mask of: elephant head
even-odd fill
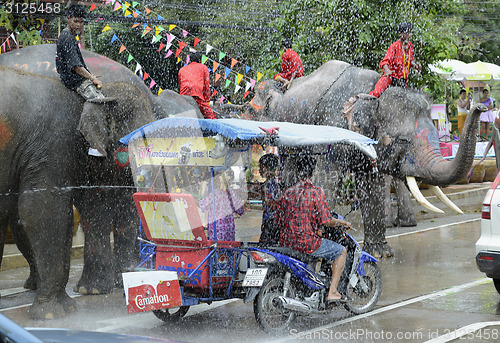
[[[421,194],[416,184],[416,180],[429,184],[438,197],[447,205],[454,210],[461,213],[459,209],[447,199],[437,186],[445,186],[456,182],[464,178],[472,163],[474,157],[477,128],[480,113],[487,109],[481,104],[475,105],[467,119],[460,140],[459,151],[453,160],[445,160],[440,152],[439,139],[437,131],[430,117],[431,100],[426,94],[413,90],[392,87],[385,91],[379,99],[360,97],[354,106],[352,114],[354,122],[363,134],[378,140],[376,148],[379,158],[379,170],[384,173],[407,181],[410,190],[416,199],[426,207],[434,211],[442,212],[429,203]]]

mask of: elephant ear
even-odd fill
[[[353,121],[353,125],[359,129],[360,133],[368,137],[373,138],[375,137],[377,127],[375,123],[377,122],[376,117],[376,112],[378,108],[379,104],[379,100],[377,98],[369,97],[365,97],[359,96],[359,97],[354,106],[352,112]]]
[[[110,106],[106,103],[103,104],[87,102],[87,100],[84,104],[79,123],[78,128],[92,148],[96,149],[105,156],[107,156],[106,149],[109,143],[105,112],[103,107]]]

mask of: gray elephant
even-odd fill
[[[29,98],[38,101],[38,107],[22,109],[27,113],[40,113],[49,110],[56,113],[67,109],[76,123],[72,122],[66,126],[66,134],[72,135],[73,145],[77,147],[80,155],[67,162],[72,164],[70,168],[61,163],[61,167],[69,172],[74,181],[71,185],[71,199],[80,211],[85,237],[85,263],[83,272],[76,289],[84,293],[102,293],[110,291],[115,286],[116,272],[133,265],[136,259],[135,240],[137,236],[138,220],[132,200],[133,182],[127,163],[127,153],[115,144],[119,138],[131,131],[154,120],[170,115],[186,115],[202,117],[193,99],[166,90],[159,96],[154,96],[139,78],[125,67],[103,56],[83,51],[86,62],[94,73],[102,76],[105,92],[118,98],[117,103],[104,105],[82,104],[79,96],[65,89],[60,82],[54,67],[55,45],[44,45],[26,48],[0,56],[0,65],[10,65],[16,67],[18,73],[25,78],[33,78],[31,93],[16,83],[9,92],[4,92],[3,102],[10,98],[20,106],[25,104],[19,94],[30,94]],[[0,212],[0,232],[4,231],[6,223],[10,221],[20,250],[27,259],[31,268],[30,276],[25,287],[35,289],[40,278],[39,267],[41,254],[33,250],[29,233],[17,218],[16,209],[6,211],[2,205]],[[90,146],[77,131],[78,121],[81,115],[89,119],[100,110],[107,111],[106,116],[96,116],[106,121],[88,120],[86,125],[88,136],[94,139],[93,146],[103,145],[108,154],[107,159],[90,157],[84,150]],[[80,104],[75,108],[69,106],[51,107],[54,99]],[[50,79],[53,92],[41,92]],[[114,257],[110,243],[110,229],[114,235]],[[38,307],[49,297],[41,297],[34,307]],[[65,240],[64,249],[71,249],[71,240]],[[43,315],[44,310],[32,310],[35,316]],[[54,275],[59,283],[65,284],[64,278]],[[1,77],[7,81],[3,86],[11,85],[12,79]],[[6,118],[5,105],[0,116]],[[56,141],[51,143],[55,151],[58,147]],[[26,71],[45,76],[39,78]],[[15,72],[6,67],[9,76]],[[43,157],[40,149],[40,160],[50,158]],[[60,313],[60,306],[53,313]],[[39,126],[47,128],[42,121]],[[49,263],[53,259],[44,257]],[[53,256],[49,251],[45,256]],[[116,118],[110,115],[111,109]],[[3,238],[0,245],[3,251]],[[60,163],[53,159],[51,163]],[[21,159],[18,163],[27,163]]]
[[[290,88],[283,94],[275,81],[264,81],[257,85],[255,97],[246,107],[265,119],[288,121],[307,124],[330,125],[355,130],[378,141],[376,148],[378,155],[378,173],[371,172],[363,165],[352,165],[356,160],[349,156],[344,156],[333,161],[323,161],[328,171],[337,170],[355,170],[358,176],[358,194],[363,205],[362,213],[365,230],[364,249],[379,256],[392,256],[392,251],[385,238],[384,207],[387,187],[385,181],[385,175],[390,175],[396,180],[398,189],[403,190],[408,186],[416,199],[432,210],[441,211],[428,202],[420,193],[415,178],[428,184],[448,206],[459,212],[458,208],[447,199],[439,188],[433,186],[443,186],[456,182],[465,176],[473,160],[475,145],[475,137],[479,115],[484,109],[482,105],[475,106],[466,122],[458,154],[454,160],[444,160],[440,154],[438,136],[430,117],[431,101],[428,96],[415,90],[392,87],[388,89],[377,100],[367,96],[361,96],[354,105],[350,122],[342,112],[344,103],[351,97],[371,91],[379,77],[378,73],[356,67],[340,61],[329,61],[309,75],[295,80]],[[319,181],[323,185],[330,200],[334,200],[335,186],[337,177],[336,173],[318,173]]]

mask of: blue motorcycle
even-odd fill
[[[254,300],[254,313],[259,326],[268,333],[278,335],[288,332],[297,315],[320,314],[327,314],[335,310],[339,305],[328,305],[326,301],[331,279],[331,262],[322,260],[290,248],[276,247],[256,248],[252,247],[248,249],[256,267],[247,271],[247,279],[253,279],[253,282],[262,282],[262,286],[258,288],[252,287],[247,293],[245,303]],[[352,236],[336,228],[325,228],[324,237],[333,240],[346,247],[347,257],[345,267],[338,286],[339,291],[351,299],[342,305],[349,311],[355,314],[361,314],[372,310],[376,305],[382,290],[382,279],[380,270],[374,257],[362,250],[360,246]],[[355,203],[349,213],[356,209],[359,204]],[[332,213],[341,219],[340,215]]]

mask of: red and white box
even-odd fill
[[[170,271],[143,271],[141,272],[136,272],[122,273],[125,294],[128,313],[132,313],[143,312],[167,308],[178,307],[182,305],[182,298],[177,273]]]

